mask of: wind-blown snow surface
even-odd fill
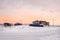
[[[59,33],[60,29],[59,27],[34,27],[28,26],[22,25],[24,26],[19,26],[7,27],[0,27],[0,40],[60,40],[60,31]]]

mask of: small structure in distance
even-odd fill
[[[22,23],[15,23],[14,26],[18,26],[23,24]]]
[[[4,23],[3,25],[6,27],[11,26],[13,25],[10,23]]]
[[[28,25],[31,26],[37,26],[38,27],[49,26],[49,22],[44,21],[40,21],[36,20],[37,21],[33,21],[32,24]]]

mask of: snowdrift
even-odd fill
[[[35,27],[23,25],[24,26],[19,26],[7,27],[1,27],[0,30],[0,39],[3,40],[60,40],[60,30],[59,32],[60,28],[58,27]]]

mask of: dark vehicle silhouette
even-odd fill
[[[14,26],[16,26],[23,25],[21,23],[15,23]]]
[[[43,27],[43,25],[37,24],[31,24],[28,26],[39,27]]]
[[[11,26],[13,25],[10,23],[4,23],[3,25],[6,27]]]

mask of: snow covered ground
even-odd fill
[[[7,27],[0,27],[0,40],[60,40],[60,27],[34,27],[23,25],[24,26],[19,26]]]

